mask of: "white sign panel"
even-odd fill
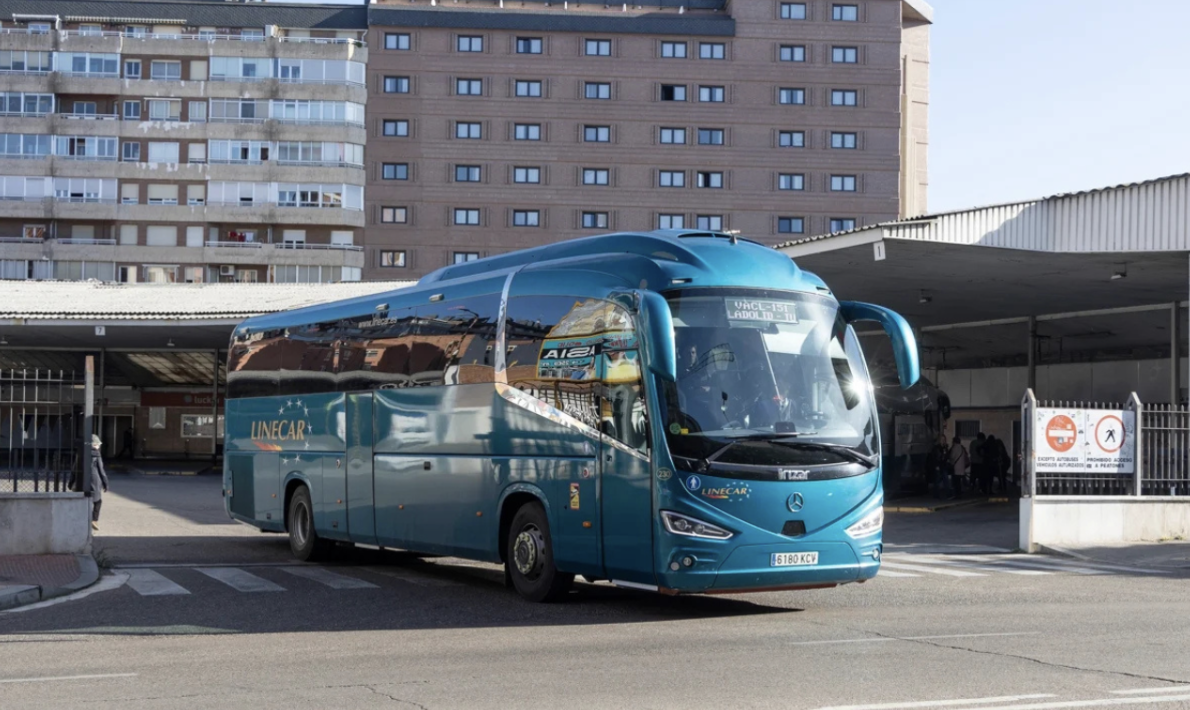
[[[1037,473],[1088,472],[1131,474],[1135,472],[1135,414],[1130,411],[1039,408],[1035,410],[1033,423],[1035,464]]]

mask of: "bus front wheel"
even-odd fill
[[[325,558],[330,553],[331,542],[319,538],[315,530],[313,509],[308,488],[302,486],[295,491],[290,501],[287,518],[290,547],[294,556],[303,561],[313,561]]]
[[[516,591],[527,600],[535,602],[549,602],[558,600],[570,589],[574,576],[559,571],[554,564],[553,548],[546,514],[541,504],[534,502],[525,505],[518,509],[513,519],[507,540],[506,570]]]

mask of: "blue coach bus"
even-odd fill
[[[822,281],[773,249],[718,232],[671,230],[590,237],[447,267],[428,275],[413,288],[250,319],[234,330],[229,354],[224,493],[229,516],[269,532],[288,533],[292,552],[303,561],[324,556],[339,542],[504,563],[508,582],[530,601],[550,601],[567,592],[576,575],[664,593],[716,593],[832,586],[872,578],[879,568],[883,517],[879,431],[871,383],[852,321],[875,320],[890,334],[903,386],[918,380],[914,335],[901,317],[878,306],[837,301]]]

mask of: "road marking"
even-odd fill
[[[413,572],[380,567],[364,567],[363,569],[379,574],[420,586],[438,587],[465,586],[458,582],[441,579],[431,576]]]
[[[59,597],[38,603],[7,610],[1,613],[11,614],[16,613],[23,613],[84,598],[96,593],[112,590],[124,586],[128,578],[128,573],[117,573],[102,577],[92,586],[70,595]]]
[[[923,556],[919,558],[915,556],[910,562],[924,564],[935,564],[959,567],[987,572],[1013,574],[1031,576],[1041,576],[1053,574],[1049,571],[1030,569],[1007,569],[991,562],[983,563],[958,559],[947,559],[931,556]],[[893,561],[905,559],[899,556]]]
[[[291,566],[279,568],[291,574],[318,582],[334,589],[352,589],[379,588],[374,584],[358,579],[335,573],[320,567]]]
[[[98,674],[67,676],[30,678],[10,679],[0,679],[0,683],[6,684],[13,683],[46,682],[57,681],[81,680],[115,678],[130,677],[134,677],[138,675],[137,673],[119,673],[117,674]]]
[[[1023,700],[1039,699],[1055,697],[1051,694],[1029,694],[1023,695],[960,699],[904,702],[823,707],[816,710],[891,710],[913,708],[948,707],[994,703],[1013,702]]]
[[[986,575],[982,573],[972,572],[961,570],[947,569],[920,565],[906,564],[898,562],[889,562],[885,559],[881,563],[882,568],[887,567],[897,570],[902,570],[912,572],[921,572],[959,577],[981,577]]]
[[[920,575],[916,574],[901,572],[897,572],[890,570],[882,568],[878,571],[877,577],[904,578],[911,578],[920,577]]]
[[[1190,700],[1190,694],[1156,697],[1150,696],[1063,701],[1017,705],[996,706],[987,710],[1052,710],[1062,708],[1100,707],[1107,706],[1180,702]]]
[[[286,589],[270,581],[237,568],[223,567],[225,568],[200,568],[196,570],[239,591],[251,593],[258,592],[280,592]]]
[[[1032,569],[1041,569],[1053,572],[1065,572],[1090,576],[1112,574],[1108,571],[1080,566],[1074,566],[1056,563],[1041,559],[1001,559],[994,562],[999,565]]]
[[[911,637],[893,637],[881,636],[856,639],[850,639],[791,642],[787,645],[819,645],[876,642],[911,641],[937,640],[948,639],[998,637],[1007,637],[1036,635],[1040,632],[997,632],[993,633],[955,634]]]
[[[1166,693],[1190,691],[1190,685],[1177,685],[1179,686],[1139,689],[1117,690],[1110,691],[1115,694],[1133,694],[1156,693]]]
[[[128,570],[128,578],[127,585],[143,596],[172,595],[186,595],[191,594],[188,590],[153,570],[145,569]]]

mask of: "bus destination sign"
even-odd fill
[[[792,302],[749,298],[726,298],[725,302],[727,313],[727,318],[732,321],[768,322],[785,323],[797,323],[796,304]]]

